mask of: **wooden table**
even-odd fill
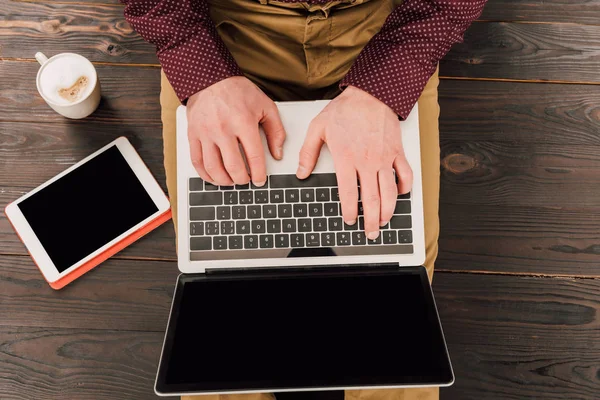
[[[464,43],[456,46],[441,65],[443,78],[440,86],[442,167],[440,254],[434,286],[457,377],[455,386],[442,390],[442,399],[600,399],[600,0],[490,0],[483,16],[469,29]],[[159,69],[153,48],[136,35],[122,17],[122,7],[117,0],[0,0],[0,206],[8,203],[113,139],[124,134],[131,140],[160,182],[164,182],[159,101]],[[0,399],[153,399],[153,382],[177,272],[172,224],[165,225],[62,291],[55,292],[47,286],[3,215],[0,219]],[[44,51],[48,56],[67,51],[78,52],[95,62],[105,97],[98,111],[85,121],[69,121],[54,113],[35,92],[35,51]]]

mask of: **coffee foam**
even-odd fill
[[[61,105],[67,105],[78,101],[88,96],[95,84],[95,72],[93,66],[89,64],[84,60],[77,56],[63,55],[47,62],[44,66],[39,78],[39,86],[44,96],[54,103]]]

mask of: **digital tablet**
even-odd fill
[[[214,393],[271,392],[309,390],[447,386],[453,383],[454,377],[439,318],[425,268],[421,267],[399,267],[381,268],[366,265],[356,268],[340,267],[294,270],[290,269],[214,272],[206,274],[185,274],[179,276],[174,297],[158,371],[155,389],[157,394],[166,396]]]
[[[45,278],[53,288],[62,287],[170,217],[170,205],[168,199],[129,141],[122,136],[7,206],[5,213]]]

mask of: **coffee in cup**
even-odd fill
[[[37,53],[36,58],[42,66],[38,72],[37,79],[37,87],[40,94],[53,109],[65,117],[77,119],[83,118],[91,114],[98,106],[100,99],[100,87],[95,69],[91,62],[84,57],[73,53],[64,53],[56,55],[48,59],[41,53]]]

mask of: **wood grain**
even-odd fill
[[[160,332],[124,332],[104,330],[48,329],[46,328],[0,327],[0,392],[3,399],[25,400],[36,399],[61,400],[66,399],[115,400],[156,399],[153,391],[154,381],[164,333]]]
[[[160,107],[159,103],[160,81],[160,69],[150,67],[137,67],[133,68],[124,66],[98,65],[96,67],[102,90],[102,100],[98,109],[85,121],[117,121],[123,124],[160,124]],[[42,123],[57,122],[66,122],[65,118],[58,114],[47,105],[37,92],[35,80],[39,65],[35,62],[5,61],[0,61],[0,122],[11,121],[18,121]]]
[[[600,88],[595,86],[522,83],[463,81],[451,81],[445,80],[440,82],[439,93],[439,101],[441,110],[440,129],[442,140],[447,139],[477,141],[500,141],[513,143],[515,148],[532,143],[539,145],[553,144],[566,145],[600,145]]]
[[[56,1],[46,2],[16,2],[8,0],[0,0],[0,20],[6,21],[0,26],[0,57],[32,58],[37,51],[43,51],[48,57],[66,51],[76,52],[93,61],[147,64],[158,63],[154,46],[146,42],[132,29],[123,16],[123,7],[113,4],[85,4]],[[39,46],[41,40],[44,46]]]
[[[488,0],[480,20],[507,21],[528,21],[545,22],[574,23],[598,25],[598,21],[600,21],[600,0],[575,1],[569,0]]]
[[[600,76],[597,72],[600,68],[600,26],[567,25],[563,24],[534,24],[474,22],[465,34],[464,43],[454,45],[451,51],[440,63],[440,75],[476,78],[502,78],[588,82],[600,82]]]
[[[58,291],[51,289],[29,257],[1,256],[0,264],[0,326],[8,327],[15,326],[74,328],[163,332],[166,325],[176,280],[179,273],[175,262],[154,262],[139,260],[110,260],[97,267],[75,282]]]

